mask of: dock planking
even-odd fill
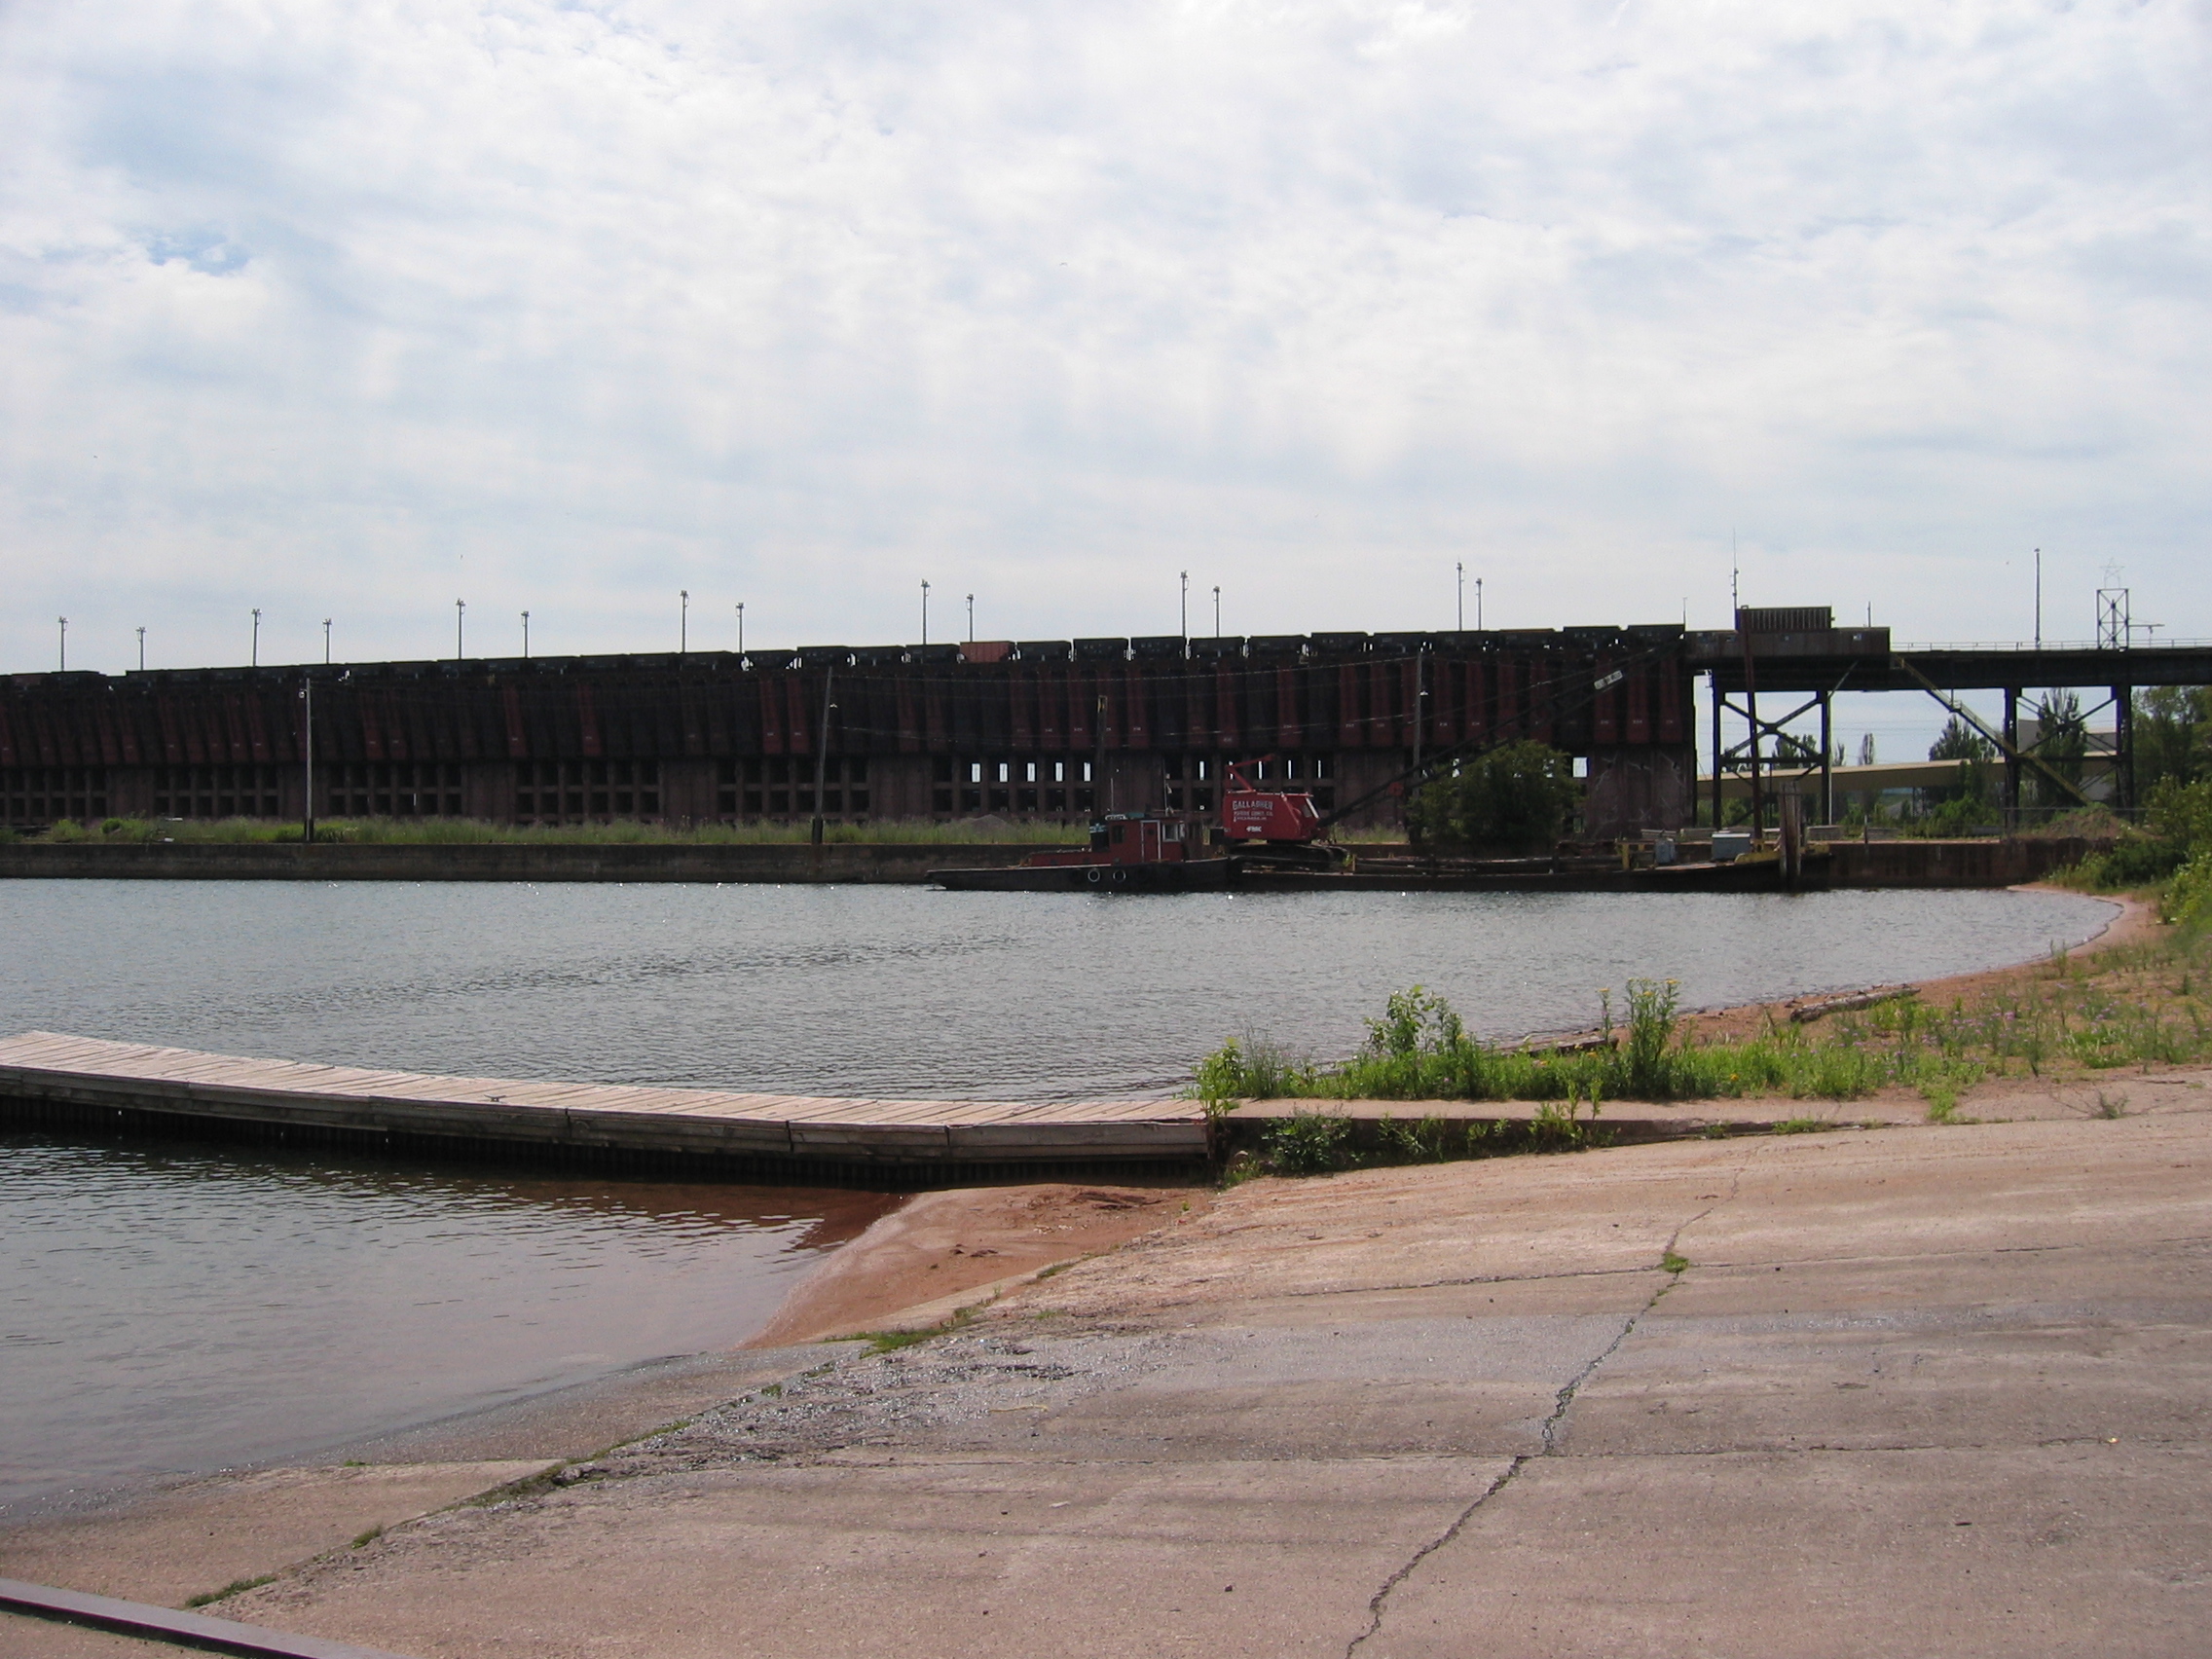
[[[31,1031],[0,1042],[0,1125],[13,1118],[100,1124],[126,1113],[151,1126],[309,1135],[346,1141],[575,1157],[616,1156],[763,1171],[976,1177],[1060,1165],[1190,1165],[1209,1155],[1209,1125],[1198,1106],[1178,1101],[1012,1102],[815,1097],[668,1087],[446,1076],[304,1061],[239,1056]]]

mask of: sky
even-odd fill
[[[675,649],[724,646],[791,645],[915,640],[925,579],[936,637],[1017,638],[1177,632],[1213,632],[1260,633],[1454,626],[1467,624],[1727,623],[1732,582],[1748,604],[1825,604],[1914,642],[2028,639],[2040,546],[2046,638],[2091,638],[2096,588],[2118,582],[2160,638],[2211,638],[2212,0],[2106,4],[919,4],[309,0],[0,1],[0,672],[54,667],[64,614],[71,668],[149,667],[321,659],[325,617],[340,660],[452,655],[461,599],[467,654],[543,653]]]

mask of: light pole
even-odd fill
[[[145,666],[145,638],[146,630],[145,626],[141,625],[136,628],[138,650],[138,668],[140,672],[144,672]]]
[[[928,644],[927,624],[929,596],[931,585],[928,579],[920,581],[921,601],[921,644],[925,648]]]
[[[735,606],[738,633],[737,647],[740,658],[744,657],[744,621],[746,606],[744,602],[738,602]]]
[[[1478,607],[1478,621],[1477,632],[1484,631],[1483,610],[1483,579],[1479,576],[1476,583]]]
[[[530,657],[529,628],[530,624],[530,611],[526,608],[520,612],[522,632],[522,657],[527,662]]]
[[[315,838],[313,791],[314,785],[313,738],[312,688],[312,671],[303,670],[302,699],[303,703],[303,735],[304,786],[303,844],[312,845]]]
[[[1221,616],[1221,586],[1217,584],[1212,588],[1214,607],[1214,618],[1215,626],[1214,635],[1217,640],[1222,637]]]
[[[680,658],[687,654],[687,621],[688,590],[680,590],[681,608],[680,613]]]
[[[974,617],[974,609],[975,596],[972,592],[966,595],[967,608],[967,637],[969,643],[974,643],[975,636]]]
[[[325,661],[328,666],[331,661],[331,638],[332,618],[326,617],[321,621],[325,635]]]
[[[2041,636],[2042,593],[2041,553],[2039,546],[2034,549],[2034,621],[2035,648],[2040,651],[2042,643]]]
[[[1459,632],[1464,632],[1464,563],[1458,561],[1456,565],[1456,627]]]
[[[253,608],[251,611],[252,623],[252,642],[249,656],[249,666],[258,667],[258,632],[262,611],[260,608]]]
[[[1180,603],[1181,634],[1187,650],[1189,635],[1187,618],[1189,578],[1187,570],[1179,572],[1180,582]]]
[[[59,636],[57,665],[57,671],[66,672],[66,631],[69,619],[64,615],[57,618],[59,626]]]
[[[457,619],[457,662],[464,658],[463,645],[463,625],[465,607],[465,601],[456,598]]]

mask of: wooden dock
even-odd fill
[[[812,1097],[690,1088],[455,1077],[258,1058],[33,1032],[0,1040],[0,1126],[44,1124],[227,1133],[260,1138],[586,1161],[675,1163],[726,1175],[966,1179],[1075,1166],[1192,1165],[1209,1154],[1209,1127],[1197,1104],[1178,1101],[1092,1102],[1059,1104]]]

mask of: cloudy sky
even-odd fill
[[[1492,626],[1726,618],[1733,542],[1748,602],[1830,604],[1915,640],[2016,639],[2032,629],[2030,548],[2046,551],[2046,635],[2085,638],[2108,565],[2172,636],[2211,637],[2212,5],[2002,3],[1094,4],[203,0],[0,0],[1,669],[51,667],[65,612],[72,667],[157,666],[243,661],[259,606],[264,662],[319,657],[326,615],[341,658],[450,654],[456,598],[466,599],[469,653],[512,652],[526,607],[538,651],[673,648],[685,587],[694,646],[749,645],[913,639],[920,581],[933,582],[933,636],[1003,637],[1174,631],[1187,569],[1193,631],[1265,632],[1451,625],[1460,562]]]

